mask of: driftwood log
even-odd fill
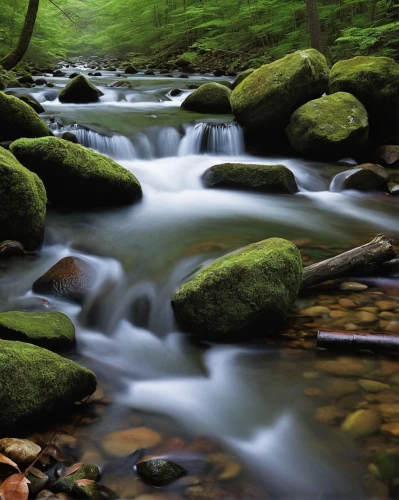
[[[305,267],[303,271],[303,279],[301,285],[301,289],[303,289],[322,283],[328,280],[337,278],[348,272],[353,270],[358,267],[369,264],[376,264],[388,261],[396,257],[392,243],[384,234],[379,234],[371,242],[343,253],[337,256],[309,266]]]
[[[344,331],[337,331],[327,330],[325,331],[319,331],[317,335],[317,347],[331,349],[342,349],[347,351],[361,349],[365,349],[380,352],[399,353],[399,336],[390,335],[382,333],[354,332]]]

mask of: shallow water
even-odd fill
[[[105,76],[91,79],[105,93],[98,104],[69,105],[46,99],[45,92],[62,89],[68,78],[47,78],[55,83],[55,89],[18,89],[15,93],[29,93],[40,100],[46,111],[44,119],[54,118],[63,124],[53,127],[57,135],[67,130],[76,131],[80,142],[112,157],[136,175],[143,187],[144,199],[134,206],[100,211],[66,213],[48,210],[45,245],[35,258],[10,261],[0,277],[0,310],[50,308],[65,311],[73,320],[77,330],[79,359],[95,371],[108,396],[114,400],[91,424],[73,429],[82,452],[95,449],[105,462],[112,460],[100,447],[107,433],[129,427],[138,415],[145,425],[160,432],[164,441],[179,436],[187,444],[204,435],[240,462],[244,470],[230,481],[213,483],[213,497],[190,495],[195,498],[363,498],[374,493],[365,481],[372,458],[364,450],[370,448],[369,437],[354,441],[338,429],[339,425],[328,426],[314,418],[319,405],[339,405],[341,400],[327,392],[331,381],[337,378],[316,367],[317,360],[338,360],[338,354],[317,354],[313,340],[319,326],[334,328],[354,322],[357,329],[380,330],[382,320],[376,311],[376,321],[364,325],[347,311],[341,325],[334,315],[325,314],[319,319],[308,318],[299,311],[316,304],[338,305],[339,298],[349,296],[337,288],[303,294],[280,342],[260,342],[255,345],[205,345],[178,331],[169,301],[178,287],[215,258],[247,244],[273,236],[294,240],[302,251],[306,265],[362,243],[382,232],[395,239],[399,239],[398,198],[381,193],[329,192],[332,177],[347,168],[286,157],[253,157],[245,153],[241,132],[231,117],[205,116],[180,110],[180,104],[188,93],[187,84],[209,81],[209,77],[172,78],[130,76],[136,88],[124,90],[103,87],[118,79],[104,71]],[[229,190],[204,189],[201,178],[207,168],[224,161],[268,164],[283,163],[295,173],[300,190],[296,195],[270,195]],[[30,285],[63,256],[80,256],[96,267],[98,282],[82,307],[47,296],[48,305],[36,301]],[[363,301],[369,308],[381,297],[398,302],[391,323],[399,320],[398,279],[377,280],[370,275],[370,292]],[[398,386],[377,369],[381,359],[367,354],[359,359],[375,365],[367,376],[392,383],[391,392],[399,396]],[[378,450],[396,446],[396,439],[383,436]],[[311,398],[303,391],[316,385],[323,396]],[[127,498],[152,491],[149,486],[130,496],[122,489],[119,493]],[[184,88],[183,95],[173,98],[169,95],[171,88]],[[170,493],[171,500],[186,489],[184,485]],[[363,400],[359,398],[347,411],[355,411]],[[349,381],[362,378],[343,374]],[[111,478],[107,484],[114,487],[118,481]]]

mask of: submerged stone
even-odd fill
[[[234,253],[229,254],[216,260],[190,281],[182,286],[173,296],[172,304],[176,318],[183,329],[214,341],[230,341],[236,339],[247,339],[264,335],[275,331],[285,320],[296,299],[302,278],[302,266],[300,253],[296,246],[287,240],[276,238],[271,238],[248,246]]]
[[[150,460],[145,460],[136,464],[137,471],[141,478],[149,482],[155,486],[162,486],[167,485],[185,475],[187,472],[184,468],[177,464],[168,460],[160,459],[154,459]]]
[[[99,469],[96,465],[90,464],[74,464],[71,468],[73,467],[77,469],[76,471],[64,477],[61,476],[52,486],[52,490],[56,493],[64,493],[71,494],[74,487],[75,482],[81,480],[90,480],[97,481],[101,478],[101,474]]]
[[[363,164],[351,170],[347,170],[336,175],[332,181],[330,190],[336,192],[345,190],[372,191],[382,190],[387,191],[387,185],[389,180],[389,176],[385,169],[379,165],[375,164]]]
[[[201,113],[227,114],[231,113],[230,98],[232,91],[225,86],[217,83],[207,83],[202,85],[185,99],[181,106],[184,109]]]

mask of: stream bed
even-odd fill
[[[57,93],[69,79],[45,77],[55,88],[10,89],[13,94],[29,93],[45,107],[44,117],[56,135],[68,130],[76,134],[80,143],[115,159],[137,177],[143,187],[143,201],[129,207],[81,212],[48,211],[44,246],[36,256],[9,261],[0,268],[0,310],[61,310],[70,316],[76,326],[78,349],[69,356],[94,370],[101,390],[84,414],[58,424],[60,444],[76,455],[77,460],[105,465],[104,483],[122,497],[142,500],[217,499],[327,499],[396,498],[398,485],[393,480],[399,470],[399,439],[383,425],[399,421],[399,361],[367,353],[352,355],[316,351],[315,336],[319,328],[399,332],[399,273],[376,277],[370,268],[370,275],[359,280],[370,287],[365,292],[341,291],[337,283],[302,293],[280,337],[249,344],[219,345],[203,343],[180,331],[174,320],[170,299],[177,288],[214,259],[250,243],[276,236],[291,240],[300,248],[305,266],[369,241],[380,232],[398,242],[399,237],[398,198],[384,193],[329,192],[332,176],[348,167],[294,158],[252,156],[246,153],[242,132],[231,116],[206,116],[179,109],[189,91],[186,86],[213,80],[210,76],[191,76],[187,79],[139,75],[128,76],[135,88],[126,89],[106,87],[120,78],[108,71],[90,80],[105,93],[96,104],[75,105],[58,103]],[[200,178],[207,168],[225,162],[271,164],[282,163],[294,172],[300,191],[294,195],[277,195],[205,188]],[[170,486],[156,489],[138,480],[132,467],[122,475],[117,467],[129,444],[121,431],[143,427],[143,436],[151,431],[158,436],[145,456],[168,457],[188,468],[189,475]],[[89,261],[97,269],[97,285],[81,306],[51,297],[41,297],[30,291],[33,282],[63,257],[73,255]],[[340,430],[341,421],[360,409],[378,416],[371,431],[358,436]],[[366,390],[363,380],[379,381],[387,386],[377,393]],[[170,91],[180,87],[181,94],[172,98]],[[51,433],[54,427],[39,431]]]

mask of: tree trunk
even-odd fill
[[[318,50],[319,52],[323,53],[323,49],[321,28],[318,13],[317,5],[315,0],[306,0],[306,7],[309,27],[310,33],[311,43],[311,47]]]
[[[0,64],[5,70],[9,70],[16,66],[23,57],[28,48],[34,28],[40,0],[29,0],[28,10],[27,11],[23,28],[17,43],[14,49],[6,56],[1,60],[0,59]]]

